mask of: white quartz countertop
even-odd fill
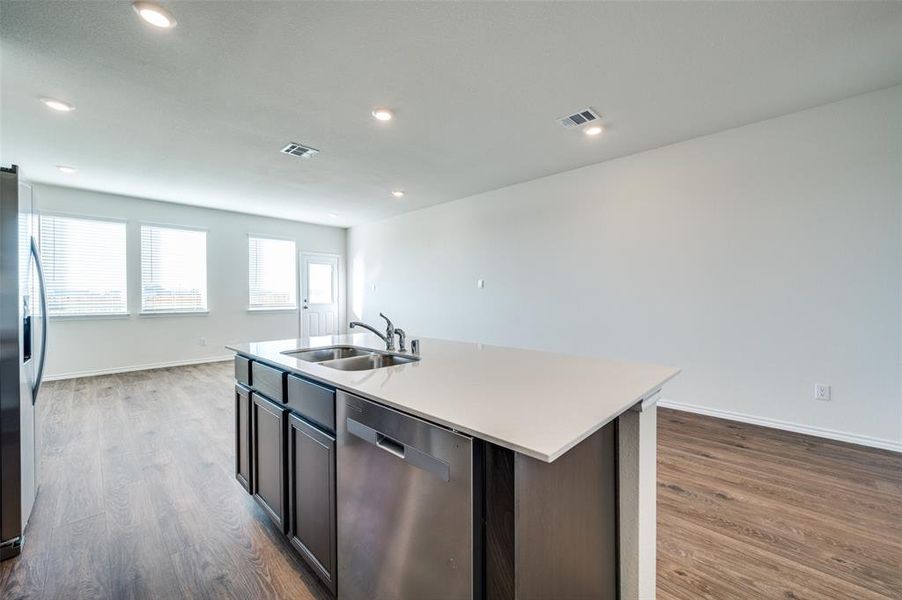
[[[283,351],[338,345],[348,345],[384,350],[384,343],[369,333],[235,344],[227,346],[238,353],[332,385],[363,397],[546,462],[551,462],[638,402],[658,391],[663,384],[679,373],[679,369],[671,367],[426,338],[420,340],[420,361],[365,371],[342,371],[294,358]]]

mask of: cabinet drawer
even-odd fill
[[[234,361],[234,367],[235,379],[241,384],[247,386],[251,385],[251,360],[237,354]]]
[[[258,362],[254,361],[251,366],[252,387],[263,395],[274,401],[281,402],[285,402],[285,389],[286,373]]]
[[[292,409],[300,414],[303,418],[316,424],[331,432],[335,432],[335,392],[331,389],[290,374],[288,380],[287,404]]]

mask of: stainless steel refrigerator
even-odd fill
[[[0,168],[0,560],[19,555],[25,536],[26,527],[37,493],[39,445],[36,406],[46,355],[47,316],[46,297],[37,239],[38,224],[31,187],[19,179],[18,167]]]

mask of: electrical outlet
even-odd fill
[[[205,337],[200,337],[199,340],[200,345],[203,346],[207,346],[207,338]]]
[[[815,387],[814,397],[816,400],[829,401],[831,398],[831,386],[826,384],[816,384]]]

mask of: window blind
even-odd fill
[[[206,231],[143,225],[141,229],[141,274],[142,312],[203,312],[207,310],[206,235]]]
[[[47,289],[48,315],[55,316],[98,315],[127,313],[126,236],[126,223],[51,215],[41,215],[40,220],[40,251],[45,273]]]
[[[249,265],[248,269],[249,293],[249,309],[275,308],[296,308],[297,286],[296,279],[297,275],[295,243],[293,241],[249,236]]]

